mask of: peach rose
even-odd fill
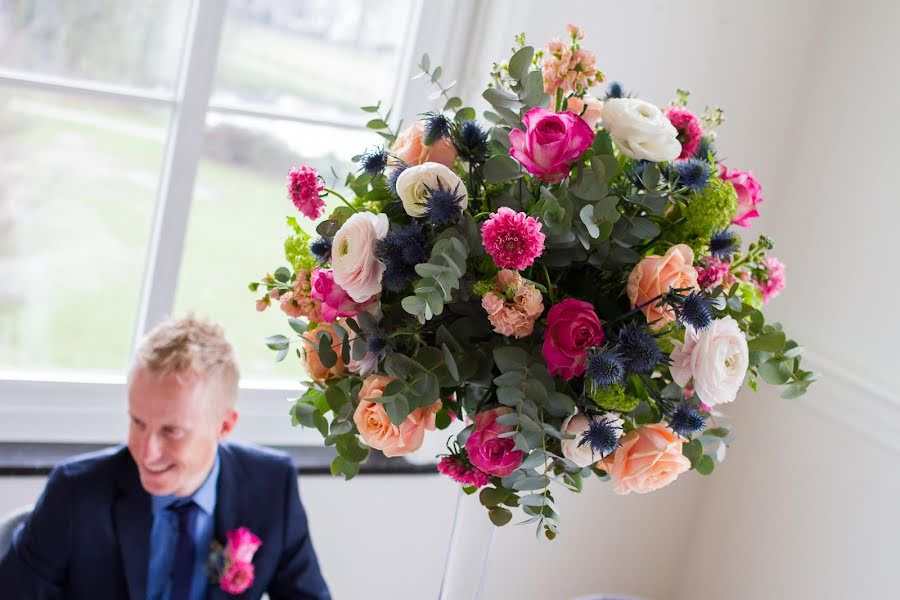
[[[323,330],[328,332],[332,340],[332,347],[337,355],[337,361],[334,366],[327,368],[322,364],[318,353],[311,347],[307,345],[301,359],[311,379],[318,383],[323,383],[330,379],[343,376],[347,373],[347,369],[341,358],[341,344],[334,329],[331,324],[319,323],[317,327],[304,333],[303,337],[318,344],[318,333]]]
[[[666,306],[657,307],[655,302],[649,302],[654,298],[667,292],[672,288],[689,288],[699,290],[697,270],[693,267],[693,250],[685,244],[679,244],[670,248],[664,256],[653,255],[645,258],[636,265],[629,276],[627,284],[627,292],[632,308],[646,304],[642,310],[650,327],[656,329],[675,320],[676,316],[673,310]]]
[[[393,424],[381,404],[367,399],[382,397],[385,387],[395,379],[384,375],[370,375],[364,380],[362,388],[359,393],[360,400],[353,417],[360,434],[368,445],[382,451],[385,456],[391,457],[405,455],[417,450],[422,446],[425,430],[434,431],[436,427],[435,413],[442,407],[440,399],[425,407],[415,409],[399,427]]]
[[[633,492],[640,494],[651,492],[670,484],[682,473],[690,469],[690,461],[682,454],[682,446],[684,439],[662,423],[657,423],[643,426],[626,434],[620,441],[620,446],[612,455],[597,463],[598,467],[607,471],[613,481],[615,494],[623,495]]]
[[[433,162],[442,164],[451,168],[457,156],[457,152],[451,141],[443,137],[430,146],[424,146],[422,139],[425,125],[421,122],[415,122],[400,133],[390,150],[390,154],[410,166],[415,166],[427,162]]]

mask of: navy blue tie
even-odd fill
[[[195,557],[195,544],[193,535],[194,527],[199,507],[192,500],[179,505],[174,504],[167,507],[175,513],[178,519],[178,533],[171,575],[172,585],[169,600],[189,600],[194,571]]]

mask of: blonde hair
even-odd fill
[[[192,312],[184,316],[165,320],[152,329],[141,342],[134,356],[130,377],[139,369],[145,369],[154,375],[193,375],[208,383],[212,383],[220,387],[229,406],[233,406],[237,399],[239,371],[236,355],[221,326],[210,320],[196,317]]]

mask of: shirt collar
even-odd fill
[[[220,463],[219,454],[217,450],[213,466],[203,484],[188,498],[195,502],[198,506],[208,514],[212,515],[215,508],[217,481],[220,469]],[[152,501],[152,510],[154,517],[162,510],[177,501],[184,499],[173,495],[165,495],[163,496],[151,495]]]

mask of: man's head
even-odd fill
[[[147,492],[157,495],[189,496],[202,484],[214,462],[218,443],[234,429],[238,416],[235,407],[238,389],[239,372],[233,349],[220,326],[190,315],[168,320],[155,327],[141,343],[129,374],[129,405],[130,421],[128,447],[138,468],[142,485]]]

